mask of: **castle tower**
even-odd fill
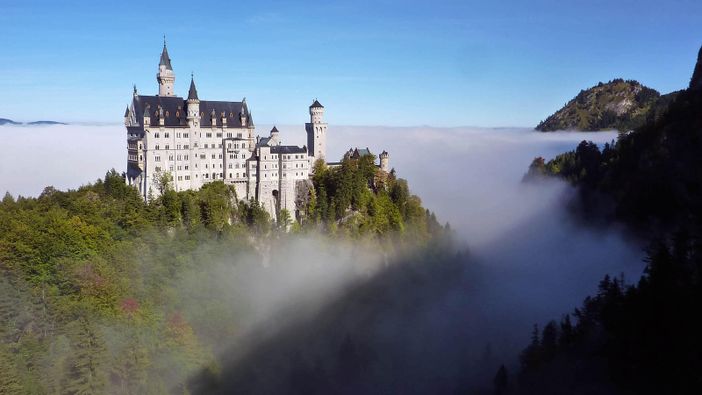
[[[379,155],[380,161],[380,170],[384,171],[385,172],[389,172],[389,154],[385,151],[384,151]]]
[[[326,155],[326,141],[327,123],[325,123],[323,119],[324,113],[324,107],[316,99],[309,108],[310,116],[310,123],[306,123],[308,155],[314,158],[314,160],[320,159],[324,159]]]
[[[187,102],[187,120],[190,128],[198,128],[200,124],[200,103],[194,81],[194,77],[191,73],[191,82],[188,95]]]
[[[164,38],[164,44],[159,64],[159,71],[157,75],[157,79],[159,86],[159,96],[166,97],[174,96],[174,87],[175,75],[172,68],[170,59],[167,51],[165,37]]]

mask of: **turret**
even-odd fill
[[[187,117],[188,123],[191,128],[195,127],[199,127],[200,121],[200,103],[194,81],[194,77],[191,73],[191,82],[188,95],[187,102]]]
[[[389,154],[385,151],[384,151],[379,155],[380,161],[380,169],[385,172],[389,172]]]
[[[175,75],[172,68],[170,59],[167,51],[165,37],[164,38],[164,43],[159,65],[159,71],[157,75],[157,79],[159,86],[159,96],[166,97],[174,96],[174,87]]]
[[[325,123],[323,118],[324,114],[324,108],[316,98],[309,108],[310,118],[310,122],[306,124],[308,155],[314,159],[312,160],[324,159],[326,155],[326,141],[327,123]]]
[[[130,113],[129,106],[127,106],[125,112],[124,116],[124,120],[125,126],[129,126],[130,124]]]
[[[242,127],[247,127],[248,118],[247,113],[247,111],[246,98],[244,98],[243,97],[241,110],[239,114],[240,122]]]
[[[271,146],[280,145],[279,133],[278,128],[274,126],[272,130],[270,132],[270,136],[269,145]]]

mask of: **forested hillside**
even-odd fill
[[[601,282],[598,294],[585,300],[583,306],[557,323],[552,321],[540,331],[535,327],[532,343],[522,352],[520,372],[511,376],[502,368],[495,378],[496,392],[501,393],[553,394],[567,393],[578,394],[597,393],[630,394],[696,394],[702,392],[702,346],[700,313],[702,309],[702,91],[702,49],[689,88],[678,95],[665,114],[600,149],[597,145],[584,141],[573,151],[565,153],[548,162],[539,157],[532,163],[527,178],[545,176],[561,177],[575,185],[580,193],[574,207],[581,216],[600,219],[602,223],[622,222],[639,235],[651,238],[646,271],[638,282],[607,277]]]
[[[543,131],[573,130],[586,131],[612,130],[627,131],[640,127],[649,119],[655,119],[661,115],[678,92],[662,95],[657,91],[643,85],[637,81],[631,80],[615,79],[605,83],[601,82],[595,86],[582,91],[559,110],[537,125],[536,130]]]
[[[353,239],[360,250],[376,250],[391,260],[394,251],[421,246],[447,232],[422,205],[418,197],[411,195],[406,182],[392,175],[382,176],[367,157],[360,160],[345,160],[340,168],[326,169],[320,164],[307,200],[301,203],[301,218],[293,223],[290,213],[280,213],[281,223],[273,223],[266,212],[256,204],[238,201],[232,189],[221,182],[208,183],[199,191],[173,192],[167,178],[162,181],[163,195],[145,203],[114,169],[96,182],[71,191],[60,191],[48,186],[38,198],[15,198],[8,193],[0,204],[0,385],[3,394],[48,393],[111,393],[128,394],[186,392],[189,375],[204,370],[216,377],[219,371],[216,350],[254,320],[256,299],[246,298],[236,284],[246,284],[246,273],[284,271],[286,252],[294,240],[309,237],[343,241]],[[240,275],[231,279],[218,278],[223,269]],[[269,264],[273,257],[279,257],[279,265]]]

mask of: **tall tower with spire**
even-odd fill
[[[188,95],[187,102],[187,120],[190,128],[200,128],[200,102],[194,81],[194,77],[191,73],[191,82]]]
[[[174,89],[175,75],[172,68],[170,59],[167,50],[165,36],[164,37],[164,43],[159,65],[159,71],[157,75],[157,79],[159,86],[159,96],[166,97],[174,96]]]
[[[315,99],[313,103],[309,108],[310,118],[310,122],[306,124],[308,156],[313,157],[313,161],[320,159],[325,159],[326,155],[326,141],[327,123],[323,120],[324,112],[324,107]]]

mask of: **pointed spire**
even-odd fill
[[[160,60],[159,66],[164,66],[168,70],[172,70],[171,61],[168,54],[166,46],[165,34],[164,36],[164,44]]]
[[[320,104],[318,100],[317,101],[316,97],[313,103],[310,107],[311,108],[324,108],[324,106]]]
[[[137,96],[137,88],[135,84],[133,84],[133,95],[136,96]]]
[[[191,72],[191,82],[189,90],[188,99],[189,100],[199,100],[197,93],[197,92],[194,81],[194,76]]]
[[[126,106],[126,108],[124,116],[125,118],[129,116],[129,106]]]

